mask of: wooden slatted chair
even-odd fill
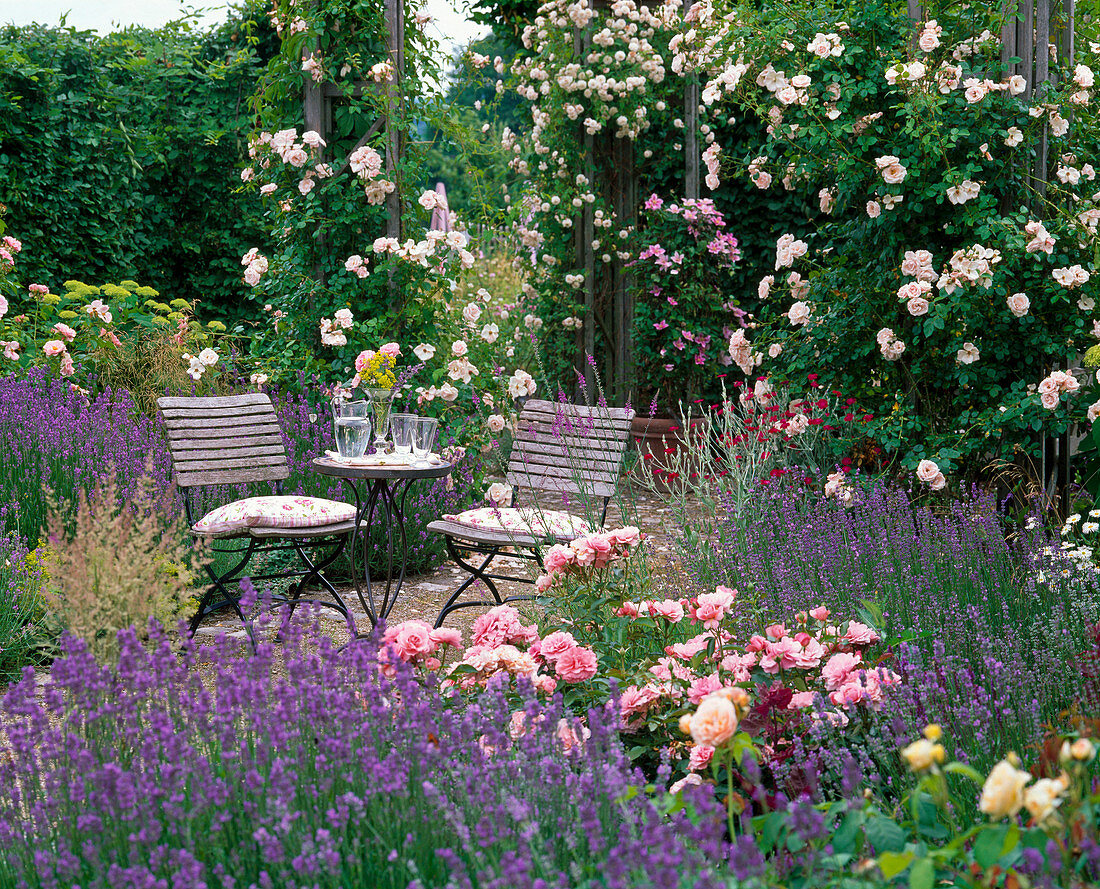
[[[567,543],[591,529],[587,521],[571,514],[532,507],[517,509],[520,489],[576,495],[589,506],[602,500],[598,526],[603,527],[610,501],[618,486],[633,413],[630,409],[582,406],[539,400],[527,401],[519,417],[505,480],[513,490],[511,508],[470,510],[456,516],[446,516],[428,525],[428,530],[445,535],[449,556],[470,575],[449,597],[437,617],[436,627],[441,626],[448,614],[460,608],[495,605],[534,598],[527,595],[502,598],[494,580],[535,583],[529,578],[489,572],[491,562],[506,549],[515,550],[508,555],[531,561],[543,568],[541,549],[546,544]],[[462,594],[477,581],[483,581],[496,600],[461,601]]]
[[[193,536],[210,540],[210,551],[236,555],[235,565],[220,573],[206,564],[212,583],[202,597],[189,629],[192,636],[207,615],[232,607],[255,645],[254,632],[240,605],[240,591],[227,588],[247,575],[252,581],[297,577],[285,596],[273,597],[273,604],[289,603],[291,608],[309,602],[336,610],[343,616],[355,636],[355,624],[342,598],[322,572],[340,556],[354,527],[355,506],[319,498],[282,497],[281,482],[290,476],[282,435],[271,400],[267,394],[255,393],[223,397],[161,397],[157,402],[167,432],[175,480],[183,492],[186,515]],[[194,517],[193,489],[250,483],[274,483],[275,496],[238,500],[207,513],[199,522]],[[302,567],[275,573],[246,574],[242,572],[257,552],[295,551]],[[335,601],[301,599],[302,590],[316,580]],[[315,562],[305,550],[319,547],[324,557]],[[235,540],[236,546],[219,547],[214,540]],[[325,555],[323,549],[331,546],[333,551]]]

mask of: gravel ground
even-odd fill
[[[685,567],[676,556],[672,535],[673,511],[653,495],[637,494],[634,503],[627,508],[628,519],[623,521],[619,504],[612,503],[605,527],[612,528],[635,523],[645,534],[654,593],[676,597],[699,592]],[[449,560],[432,572],[408,577],[389,619],[390,623],[417,618],[433,624],[440,609],[449,594],[467,575]],[[200,642],[211,641],[222,633],[244,642],[246,634],[231,611],[206,620],[196,635]],[[347,641],[349,633],[341,615],[323,608],[320,612],[322,625],[339,644]],[[486,607],[471,607],[450,614],[445,625],[461,629],[465,639],[469,638],[469,629],[476,617],[486,611]],[[360,633],[369,631],[370,623],[351,586],[338,587],[348,604]],[[537,575],[533,563],[499,556],[493,567],[533,578]],[[531,585],[513,582],[497,582],[502,596],[530,594]],[[542,505],[546,508],[562,508],[547,499]],[[466,592],[476,599],[475,586]]]

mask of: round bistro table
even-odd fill
[[[312,468],[320,474],[345,480],[353,489],[356,500],[356,516],[351,549],[352,574],[358,597],[373,627],[381,620],[387,619],[397,599],[404,581],[408,555],[408,546],[404,523],[404,505],[411,481],[442,478],[450,474],[454,465],[446,462],[424,466],[406,465],[358,465],[345,463],[326,456],[312,460]],[[375,604],[375,587],[370,578],[371,533],[376,512],[385,517],[387,577],[379,608]],[[358,551],[363,559],[362,584],[354,562]],[[395,577],[395,563],[400,567]],[[360,491],[360,484],[365,484],[365,490]]]

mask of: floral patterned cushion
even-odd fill
[[[207,534],[220,534],[244,531],[253,527],[301,528],[322,526],[347,521],[355,518],[356,510],[354,505],[325,499],[305,496],[286,495],[255,497],[239,500],[217,508],[208,513],[192,527],[195,532]]]
[[[565,536],[571,538],[590,533],[593,529],[586,520],[563,511],[539,510],[528,508],[503,508],[490,506],[465,511],[456,515],[444,515],[443,519],[478,530],[510,532],[520,534],[528,534],[537,538]]]

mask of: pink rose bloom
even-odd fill
[[[677,623],[681,621],[685,615],[685,611],[682,603],[676,600],[668,599],[658,602],[651,602],[649,608],[649,612],[651,616],[659,616],[667,620],[671,623]]]
[[[760,666],[766,673],[773,674],[778,673],[781,669],[786,670],[798,666],[798,660],[802,654],[802,646],[794,639],[790,637],[785,637],[776,642],[768,643],[764,653],[760,660]]]
[[[72,376],[75,372],[75,368],[71,356],[66,352],[62,357],[59,366],[59,374],[63,377],[67,377]]]
[[[812,706],[817,695],[816,692],[808,691],[794,693],[788,705],[788,709],[793,710],[806,708]]]
[[[462,644],[462,634],[460,630],[442,627],[430,630],[430,636],[433,642],[439,645],[447,645],[456,648],[461,648]]]
[[[70,342],[76,337],[76,331],[66,324],[62,322],[59,322],[54,325],[52,329],[61,336],[66,342]],[[0,316],[4,313],[0,312]]]
[[[571,633],[558,631],[551,633],[542,639],[538,646],[538,655],[547,661],[551,662],[555,660],[567,651],[577,647],[577,642]]]
[[[691,682],[688,692],[689,701],[693,704],[698,705],[704,698],[723,687],[723,684],[717,671],[709,675],[697,678]]]
[[[504,644],[522,633],[523,627],[518,612],[511,606],[504,605],[495,607],[475,620],[473,626],[473,643],[478,646],[486,646],[494,648]]]
[[[1007,298],[1007,304],[1010,311],[1017,318],[1023,317],[1029,313],[1030,301],[1026,294],[1022,293],[1017,293]]]
[[[553,579],[549,574],[539,575],[535,582],[536,590],[540,593],[547,593],[552,587],[553,583]]]
[[[716,747],[720,746],[733,737],[737,730],[738,720],[736,711],[731,701],[721,695],[711,695],[702,701],[695,713],[691,716],[689,724],[691,736],[697,745],[704,744]]]
[[[801,642],[802,650],[795,657],[795,665],[805,669],[811,669],[817,667],[827,654],[825,647],[818,640],[811,637],[807,641]]]
[[[633,619],[638,617],[640,610],[638,603],[628,602],[624,602],[614,613],[619,616],[625,616]]]
[[[602,564],[606,564],[610,559],[612,548],[612,542],[606,534],[599,533],[589,535],[586,539],[588,546],[595,552],[595,562]]]
[[[627,526],[609,532],[609,536],[612,542],[617,545],[629,547],[633,547],[639,543],[641,538],[641,533],[637,527],[631,526]]]
[[[827,661],[822,669],[821,674],[827,689],[832,690],[838,688],[846,682],[850,674],[859,667],[862,661],[862,655],[843,652],[834,655]]]
[[[540,692],[546,694],[553,694],[557,685],[557,680],[549,676],[540,674],[535,676],[533,681],[536,689]]]
[[[829,609],[823,605],[809,611],[810,618],[811,617],[818,621],[826,621],[830,614]]]
[[[916,475],[919,480],[926,483],[931,481],[939,471],[938,465],[934,461],[927,459],[919,461],[916,471]]]
[[[558,677],[571,684],[586,681],[594,676],[597,670],[597,658],[595,652],[585,647],[577,646],[562,653],[557,659],[555,666]]]
[[[556,544],[549,549],[544,558],[544,567],[549,574],[558,574],[569,565],[574,563],[576,559],[575,551],[569,547],[560,544]]]
[[[411,661],[419,657],[425,656],[435,651],[436,643],[431,640],[431,629],[425,622],[414,620],[404,622],[398,626],[392,642],[392,646],[400,658],[405,661]]]
[[[378,351],[395,359],[401,356],[400,346],[395,342],[390,342],[381,346]]]
[[[661,696],[660,691],[652,685],[644,686],[630,686],[624,689],[620,698],[620,723],[621,727],[628,730],[639,726],[648,710]]]
[[[55,357],[65,352],[66,348],[64,343],[58,340],[52,340],[46,342],[43,347],[43,351],[47,357]]]
[[[569,720],[562,718],[558,723],[555,735],[561,746],[562,752],[568,755],[575,750],[579,752],[583,750],[585,741],[590,737],[591,733],[589,729],[580,724],[579,720],[574,720],[572,724]]]
[[[770,626],[765,629],[765,634],[767,638],[773,641],[778,641],[787,635],[787,631],[784,624],[776,624]]]
[[[694,622],[703,622],[705,629],[715,629],[721,620],[731,609],[735,593],[727,587],[717,587],[715,593],[704,593],[696,597],[692,617]]]
[[[729,655],[723,658],[720,669],[729,673],[735,682],[747,682],[751,676],[751,670],[757,663],[757,656],[752,653],[742,655]]]
[[[868,645],[873,644],[879,641],[881,637],[871,627],[855,621],[850,621],[842,640],[854,645]]]
[[[667,646],[665,650],[667,654],[671,655],[685,661],[690,660],[698,653],[705,650],[711,638],[711,634],[703,633],[684,643],[677,643]]]
[[[579,538],[572,541],[570,546],[575,554],[576,564],[583,567],[591,566],[595,562],[596,556],[596,550],[592,547],[587,538]]]
[[[910,315],[917,317],[927,314],[929,310],[929,305],[928,300],[922,297],[912,297],[907,302],[907,309]]]
[[[698,744],[693,746],[689,754],[689,769],[693,772],[699,771],[706,768],[712,760],[715,750],[713,746],[705,744]]]
[[[746,651],[751,652],[761,652],[766,646],[768,641],[765,637],[755,634],[750,637],[749,643],[746,646]]]

